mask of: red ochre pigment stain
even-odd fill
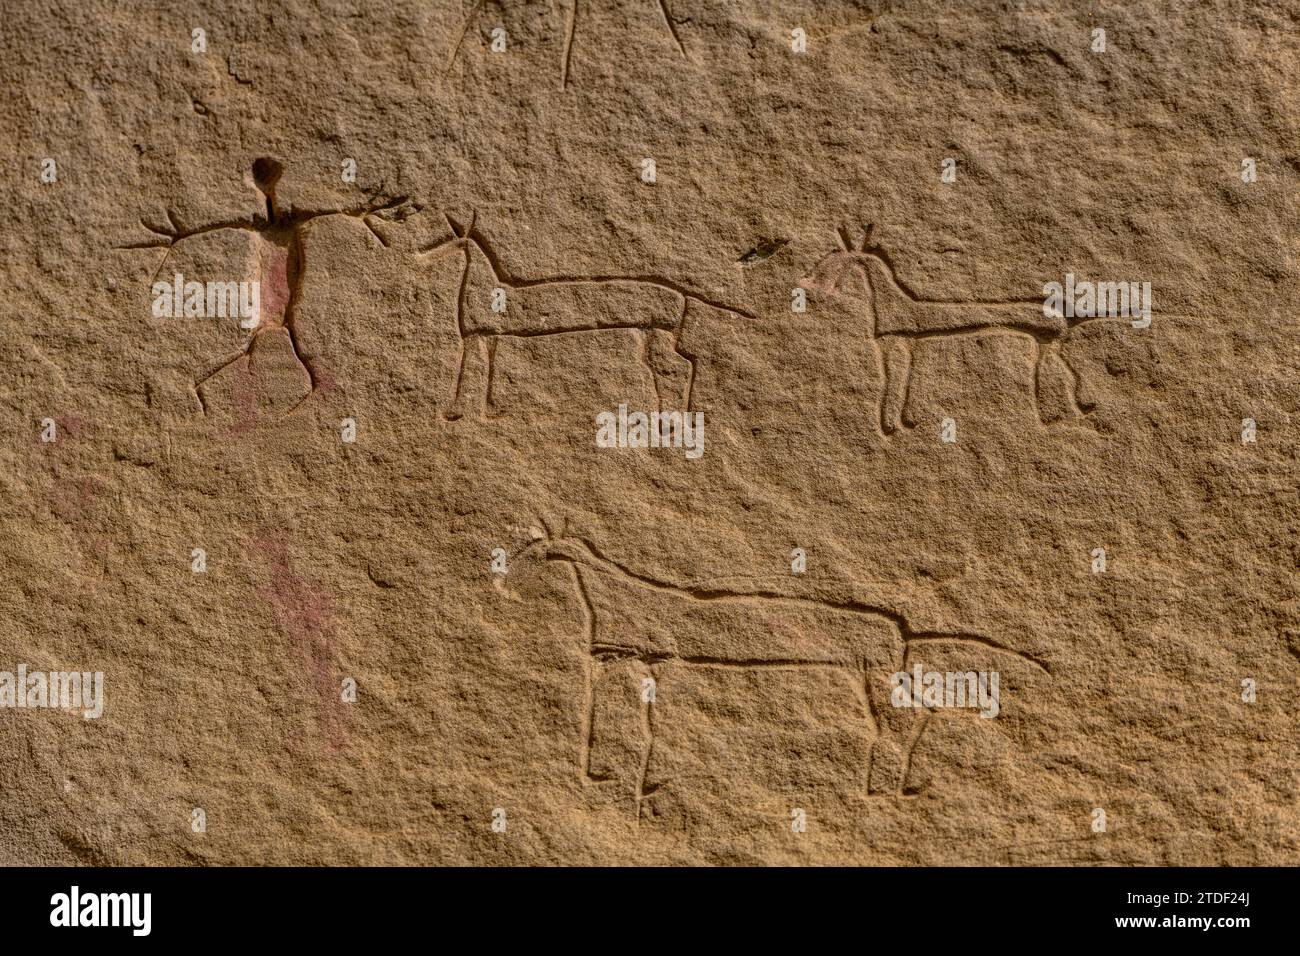
[[[261,327],[276,326],[282,325],[291,297],[291,290],[288,273],[289,255],[287,248],[273,243],[265,243],[262,251],[261,262],[262,275],[261,304]]]
[[[333,664],[334,650],[332,636],[334,621],[330,596],[326,588],[299,575],[295,568],[283,535],[263,530],[253,541],[253,550],[262,560],[266,569],[266,582],[259,590],[260,596],[270,608],[279,628],[295,645],[300,664],[305,670],[317,698],[320,722],[326,733],[330,749],[337,751],[343,744],[337,707],[340,701],[341,681],[335,679]]]

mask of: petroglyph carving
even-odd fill
[[[823,295],[840,295],[852,290],[866,296],[871,333],[883,378],[879,410],[880,430],[886,435],[916,424],[909,416],[909,397],[914,350],[923,342],[937,342],[997,334],[1019,336],[1031,343],[1034,366],[1034,397],[1041,421],[1051,423],[1044,410],[1048,390],[1057,389],[1066,395],[1073,412],[1085,417],[1096,407],[1081,396],[1081,379],[1062,349],[1074,330],[1087,322],[1116,321],[1107,317],[1073,318],[1045,316],[1043,300],[952,302],[922,299],[902,284],[886,252],[871,244],[871,226],[867,227],[859,243],[853,244],[844,230],[838,230],[839,249],[825,256],[800,285]],[[857,278],[857,289],[850,285]]]
[[[356,218],[366,226],[382,246],[390,245],[375,224],[382,221],[401,221],[419,209],[404,196],[383,202],[373,200],[350,208],[332,209],[279,208],[276,199],[276,187],[284,172],[284,164],[265,156],[252,163],[253,179],[265,202],[265,213],[188,228],[179,223],[170,208],[166,226],[140,222],[154,237],[117,247],[124,249],[164,248],[164,254],[150,279],[151,285],[158,277],[177,245],[185,240],[226,230],[242,230],[257,236],[256,255],[261,292],[259,322],[252,327],[238,352],[201,374],[192,385],[205,415],[208,407],[202,392],[204,384],[249,355],[262,335],[286,335],[292,355],[308,376],[310,386],[305,396],[289,411],[290,415],[323,386],[323,374],[312,357],[303,351],[295,311],[300,298],[305,265],[304,238],[307,225],[317,218],[339,215]]]
[[[752,319],[752,314],[714,302],[668,279],[642,276],[558,276],[540,279],[522,279],[508,271],[479,230],[474,216],[466,226],[446,215],[453,236],[418,250],[423,257],[458,252],[464,257],[455,319],[460,345],[454,383],[445,418],[454,421],[464,416],[467,382],[473,380],[481,392],[475,403],[482,418],[498,416],[493,389],[499,340],[624,330],[636,331],[642,339],[642,359],[653,377],[659,409],[691,410],[697,359],[684,348],[681,336],[696,310],[710,307]]]
[[[571,63],[579,17],[581,0],[569,0],[564,21],[564,41],[561,56],[561,89],[567,89],[571,68]],[[483,0],[475,0],[456,33],[456,38],[442,75],[446,77],[453,67],[473,22],[484,6]],[[669,7],[668,0],[654,0],[654,4],[680,55],[685,58],[686,52],[677,28],[678,22],[685,22],[674,18]],[[557,12],[552,1],[552,13]]]
[[[891,676],[910,667],[912,649],[925,645],[967,646],[1010,656],[1048,674],[1042,660],[975,633],[943,633],[917,629],[898,611],[856,601],[832,601],[789,594],[773,586],[735,590],[705,583],[680,585],[635,571],[603,554],[587,540],[548,528],[520,552],[567,564],[581,602],[587,648],[584,713],[577,763],[584,783],[603,779],[592,773],[596,695],[604,667],[611,662],[636,661],[645,668],[645,676],[658,683],[662,666],[777,670],[832,669],[847,675],[873,740],[865,776],[869,795],[910,795],[907,783],[911,757],[930,717],[930,712],[891,704]],[[634,794],[639,815],[644,800],[664,783],[646,779],[655,745],[654,705],[643,698],[640,703],[643,751]],[[642,606],[648,597],[657,600],[665,616],[657,623],[631,619],[625,609]],[[728,627],[738,615],[753,617],[756,623],[795,618],[800,624],[781,629]],[[716,635],[745,633],[745,646]]]

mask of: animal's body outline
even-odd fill
[[[1033,396],[1041,423],[1052,423],[1043,413],[1044,379],[1058,362],[1068,374],[1063,380],[1067,397],[1075,412],[1084,419],[1095,410],[1096,404],[1081,397],[1081,377],[1065,355],[1063,347],[1075,330],[1087,323],[1125,321],[1111,316],[1066,317],[1047,315],[1043,299],[994,301],[947,301],[921,298],[903,284],[885,250],[870,244],[872,226],[866,226],[861,241],[854,246],[843,229],[836,231],[839,248],[823,257],[801,283],[805,289],[831,295],[839,294],[847,272],[859,278],[868,297],[869,329],[882,377],[877,424],[886,438],[904,427],[911,428],[917,423],[908,416],[913,353],[917,343],[930,340],[976,338],[993,335],[1011,335],[1026,339],[1033,344]]]
[[[719,310],[752,320],[755,316],[742,309],[716,302],[680,284],[659,277],[626,275],[566,276],[526,279],[515,276],[500,260],[478,228],[476,211],[466,225],[443,213],[453,237],[439,240],[416,251],[419,257],[437,256],[449,250],[460,250],[463,260],[456,305],[456,329],[460,342],[451,396],[442,417],[450,422],[464,418],[463,401],[467,371],[484,378],[478,413],[485,419],[499,417],[493,395],[499,340],[630,330],[641,336],[641,358],[653,377],[658,409],[692,412],[697,359],[681,342],[693,309]],[[657,309],[621,311],[604,305],[615,316],[604,321],[582,317],[575,321],[564,317],[584,312],[570,302],[548,303],[561,326],[529,325],[527,308],[518,301],[534,293],[560,292],[562,296],[598,289],[633,299],[654,300]],[[494,290],[505,290],[504,312],[492,312],[490,303]],[[673,380],[684,376],[684,386],[676,388]]]
[[[928,710],[893,706],[891,676],[908,668],[912,647],[933,644],[968,644],[1014,657],[1050,676],[1050,671],[1042,660],[978,634],[934,632],[914,629],[903,614],[886,607],[855,601],[833,601],[791,594],[776,587],[739,591],[707,585],[680,585],[637,572],[603,554],[585,538],[570,535],[562,528],[556,537],[549,523],[542,521],[547,530],[528,543],[520,554],[538,551],[545,560],[567,563],[583,610],[587,646],[584,661],[585,696],[577,762],[582,784],[602,781],[590,772],[599,665],[616,660],[637,660],[656,681],[658,667],[669,664],[685,667],[775,669],[836,669],[850,674],[851,685],[874,732],[866,774],[868,794],[898,797],[913,796],[907,785],[912,756],[933,713]],[[890,625],[897,639],[892,654],[872,668],[853,655],[812,657],[774,657],[766,660],[680,653],[676,650],[652,652],[621,642],[599,640],[590,574],[608,573],[639,586],[691,600],[711,602],[773,601],[804,608],[867,617]],[[634,797],[640,823],[642,802],[663,784],[647,785],[647,773],[655,744],[654,704],[641,703],[641,729],[646,742]]]
[[[571,66],[572,52],[577,30],[577,24],[580,0],[570,0],[569,9],[566,16],[563,51],[561,57],[561,90],[567,90]],[[484,0],[474,0],[473,4],[464,18],[458,31],[449,57],[441,75],[444,79],[450,73],[474,18],[478,15],[484,5]],[[656,5],[671,36],[681,56],[685,59],[687,54],[668,6],[667,0],[655,0]],[[554,0],[551,0],[551,11],[555,13]]]

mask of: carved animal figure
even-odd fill
[[[592,752],[599,745],[593,733],[596,690],[606,664],[630,659],[643,663],[652,677],[659,666],[786,669],[831,668],[846,674],[874,736],[866,776],[868,793],[903,795],[912,753],[928,720],[928,711],[893,706],[891,676],[910,667],[910,650],[923,645],[969,646],[1001,652],[1046,673],[1043,662],[978,634],[930,632],[916,629],[897,611],[853,601],[831,601],[788,594],[774,586],[737,590],[704,584],[678,585],[635,571],[601,553],[584,538],[548,531],[525,547],[524,552],[568,564],[585,611],[589,654],[583,735],[579,756],[580,773],[591,780]],[[653,705],[643,709],[644,755],[635,793],[638,806],[651,790],[645,777],[654,745]],[[648,601],[656,610],[652,620],[636,619],[627,609],[646,607]]]
[[[879,406],[880,428],[887,435],[916,424],[907,413],[913,355],[920,343],[998,334],[1019,336],[1031,344],[1034,364],[1034,394],[1041,421],[1048,422],[1043,411],[1049,388],[1062,389],[1074,411],[1087,416],[1095,406],[1080,396],[1080,378],[1062,351],[1074,329],[1087,322],[1118,321],[1110,316],[1069,318],[1045,315],[1043,300],[952,302],[922,299],[903,286],[884,251],[870,244],[871,227],[855,247],[842,232],[838,235],[840,248],[824,257],[800,285],[819,294],[838,295],[853,290],[851,279],[858,279],[857,291],[866,297],[870,331],[876,343],[884,378]]]
[[[485,417],[499,416],[493,390],[499,340],[603,332],[620,329],[638,331],[643,341],[642,358],[654,378],[659,409],[691,411],[696,361],[682,344],[686,323],[714,308],[752,319],[750,313],[713,302],[669,280],[642,276],[604,276],[528,279],[512,278],[472,221],[464,227],[449,216],[445,217],[454,236],[417,251],[424,257],[458,251],[464,258],[455,320],[460,342],[456,376],[445,419],[456,420],[465,415],[467,383],[473,382],[479,392],[474,403]]]

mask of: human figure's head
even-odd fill
[[[284,171],[284,164],[270,157],[260,157],[253,162],[252,171],[255,184],[261,193],[265,196],[268,221],[274,222],[276,217],[275,200],[275,192],[276,186]]]

